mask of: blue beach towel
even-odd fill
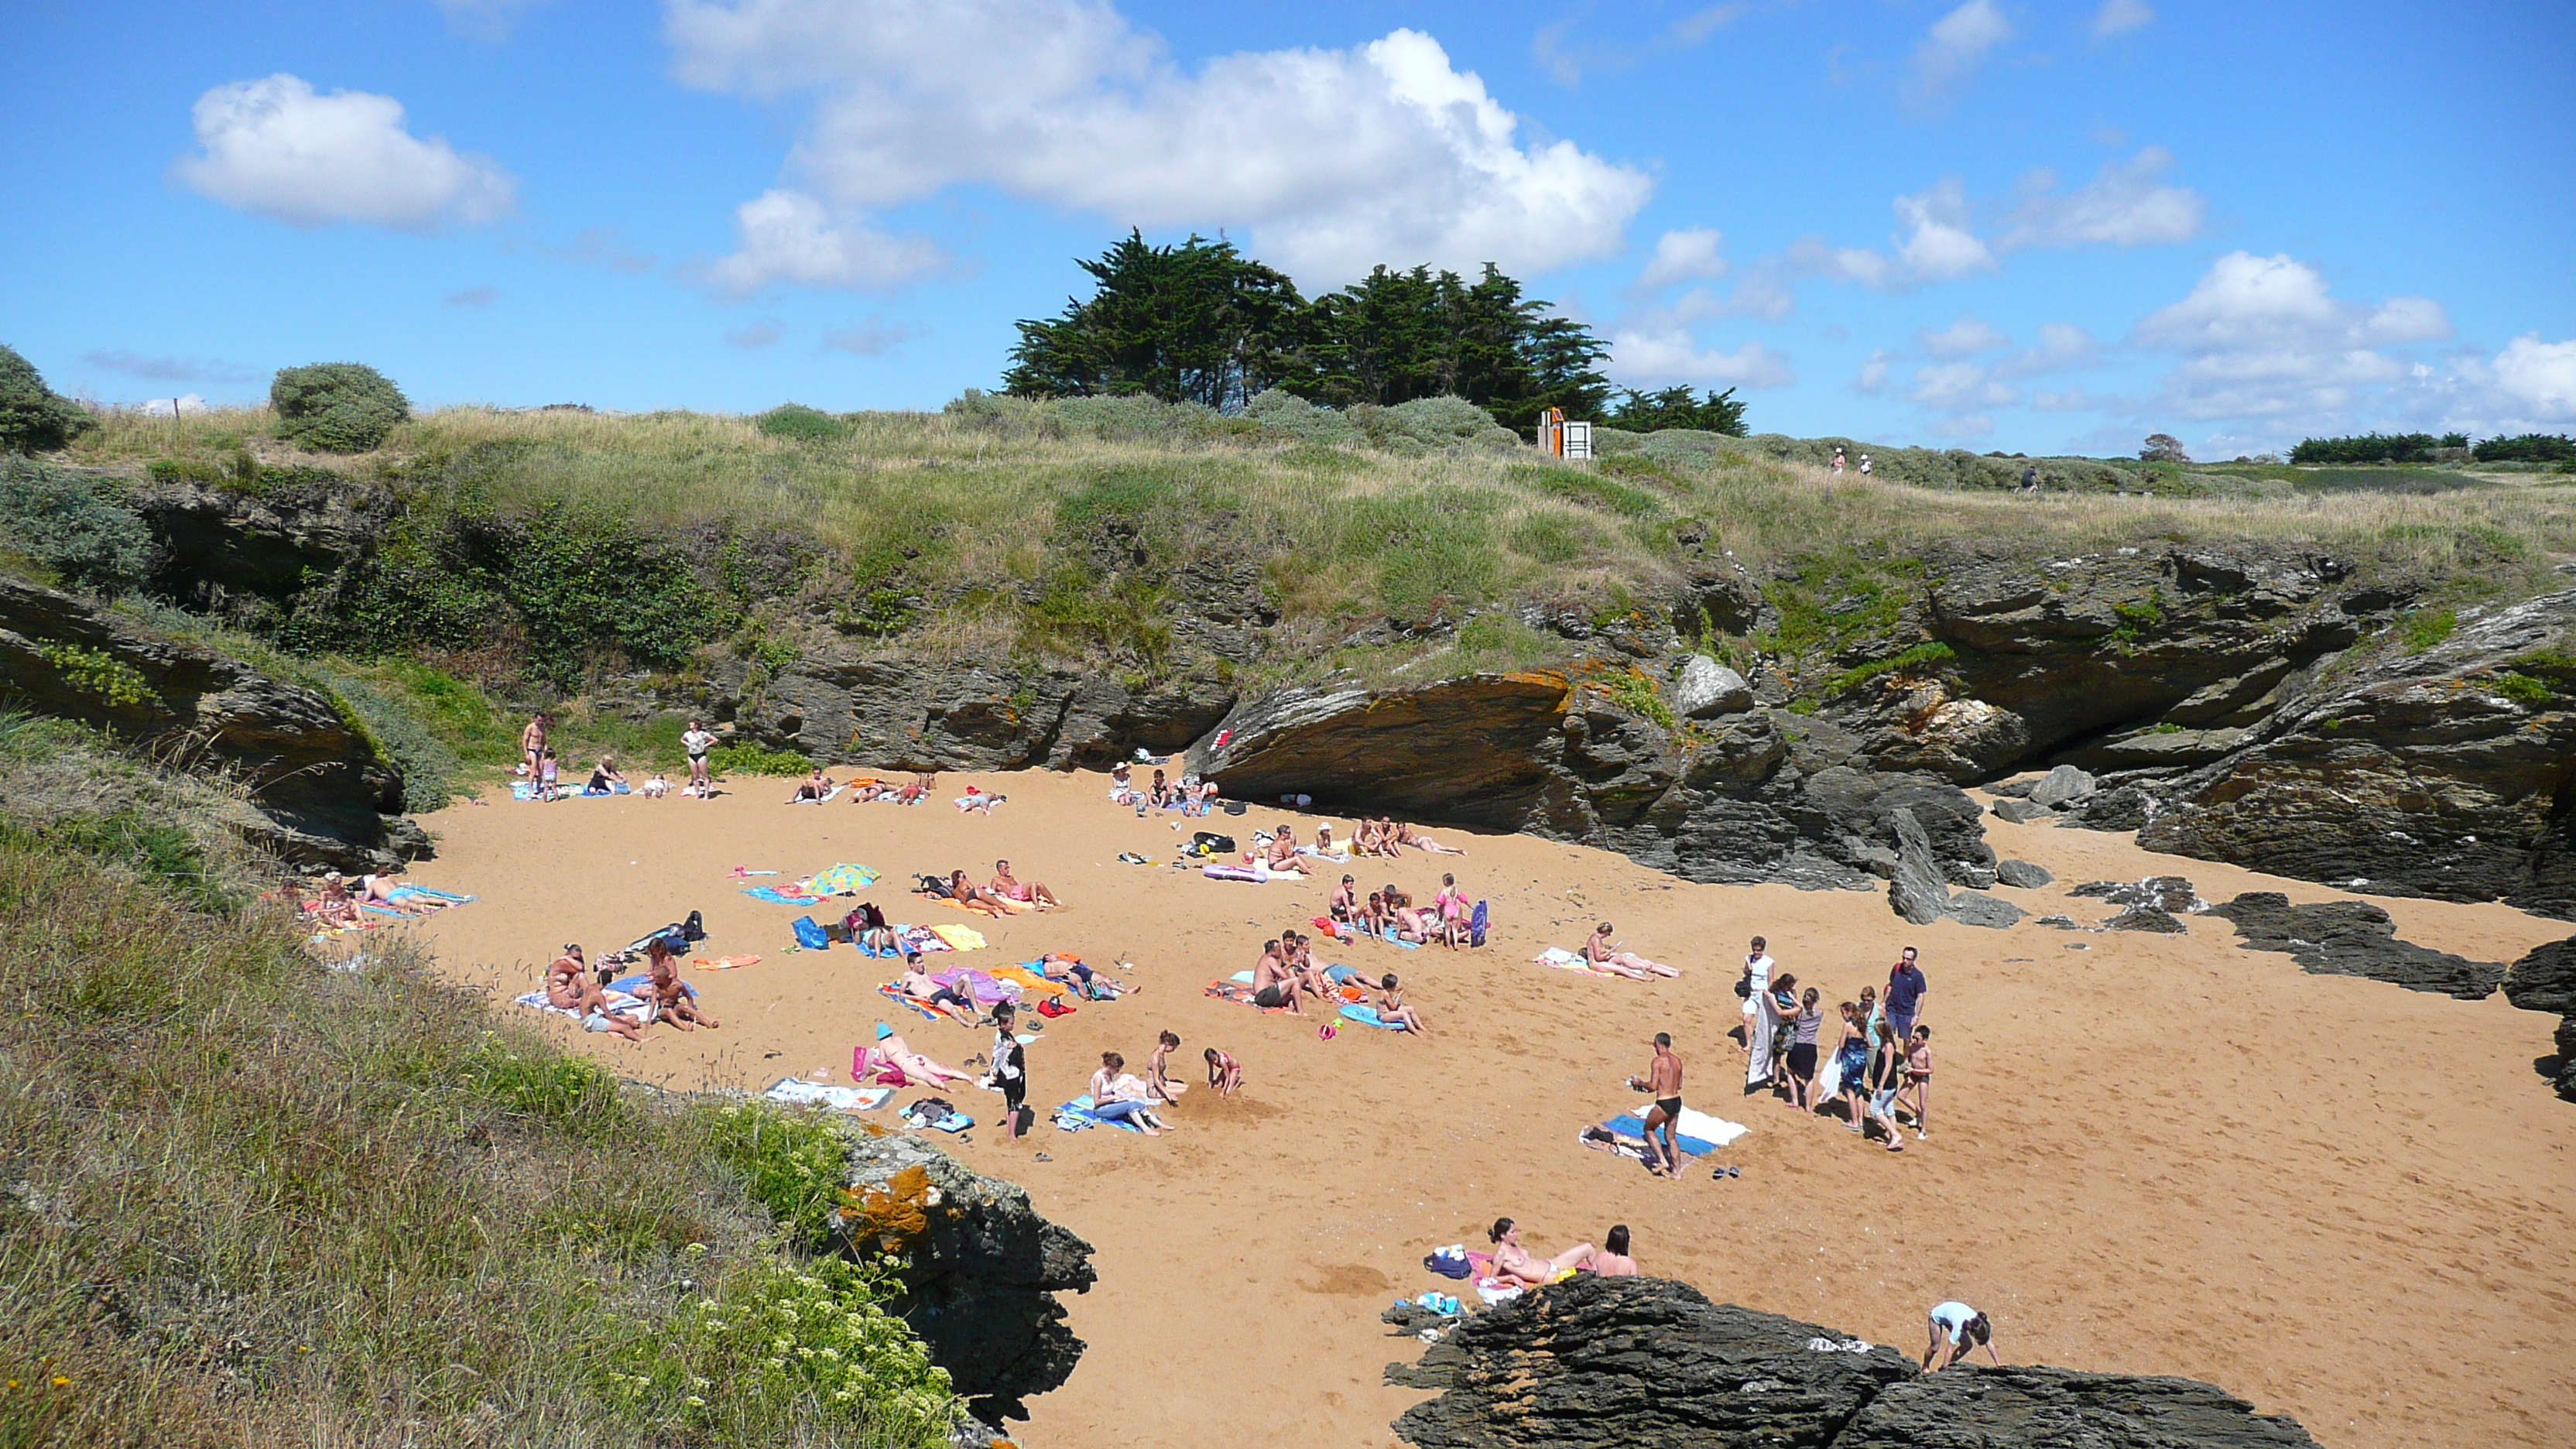
[[[1641,1116],[1632,1113],[1615,1116],[1602,1125],[1609,1131],[1624,1136],[1643,1139],[1646,1134],[1645,1124]],[[1703,1156],[1717,1150],[1715,1143],[1676,1131],[1674,1141],[1680,1151],[1689,1156]]]
[[[1117,1127],[1142,1136],[1143,1128],[1129,1120],[1104,1118],[1096,1115],[1094,1099],[1087,1093],[1062,1105],[1057,1111],[1057,1124],[1060,1130],[1079,1131],[1094,1126]]]
[[[766,902],[810,906],[816,903],[817,898],[810,895],[788,895],[770,887],[763,886],[744,890],[743,894]]]
[[[1397,1031],[1405,1030],[1401,1023],[1385,1020],[1380,1017],[1374,1006],[1363,1004],[1347,1004],[1340,1007],[1339,1014],[1343,1018],[1362,1025]]]
[[[805,949],[814,950],[828,949],[830,942],[822,927],[809,916],[798,918],[792,925],[798,944]]]

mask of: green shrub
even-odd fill
[[[150,572],[154,550],[150,529],[136,512],[109,498],[87,477],[31,459],[0,458],[0,546],[14,549],[54,572],[64,584],[109,595],[130,591]]]
[[[99,426],[96,418],[77,403],[52,391],[36,368],[14,349],[0,344],[0,452],[18,453],[59,450],[77,437]]]
[[[833,442],[848,437],[852,430],[848,423],[833,415],[801,404],[789,402],[759,415],[754,424],[765,435],[807,442]]]
[[[345,453],[367,452],[381,445],[394,427],[410,417],[409,401],[392,381],[370,366],[357,363],[323,363],[278,370],[271,384],[270,400],[281,436],[318,451]]]
[[[2473,452],[2476,459],[2482,462],[2514,461],[2533,462],[2563,462],[2576,459],[2576,440],[2566,436],[2532,433],[2511,437],[2497,437],[2484,440],[2475,445]]]
[[[2433,453],[2444,441],[2427,434],[2382,435],[2375,432],[2367,435],[2305,439],[2291,450],[2289,462],[2300,465],[2323,464],[2366,465],[2381,463],[2420,463],[2433,461]]]
[[[620,1097],[616,1077],[595,1058],[564,1053],[536,1037],[513,1042],[488,1031],[477,1048],[466,1055],[462,1063],[468,1088],[509,1115],[553,1125],[577,1137],[603,1141],[629,1126],[634,1113]]]
[[[1677,718],[1653,679],[1633,668],[1606,675],[1592,682],[1612,701],[1631,714],[1648,719],[1667,731],[1676,727]]]
[[[2397,627],[2409,653],[2422,653],[2440,644],[2449,638],[2457,626],[2456,612],[2450,609],[2428,610],[2412,610],[2401,618]]]
[[[759,776],[799,776],[812,772],[816,763],[802,754],[789,751],[772,751],[752,742],[727,742],[716,746],[709,753],[710,774],[741,774]]]
[[[1952,645],[1936,640],[1916,644],[1891,657],[1867,662],[1832,676],[1823,686],[1823,693],[1828,697],[1838,696],[1867,681],[1886,674],[1919,667],[1926,664],[1950,661],[1959,657]]]
[[[2509,672],[2498,678],[2496,687],[2498,693],[2519,703],[2538,705],[2549,703],[2553,693],[2548,684],[2536,678],[2516,672]]]
[[[833,1127],[812,1114],[783,1112],[763,1102],[753,1101],[709,1109],[704,1126],[712,1152],[741,1176],[745,1192],[787,1229],[791,1240],[813,1251],[829,1245],[831,1224],[845,1194],[840,1175],[847,1151]]]
[[[364,678],[345,670],[318,663],[304,663],[297,672],[326,690],[403,777],[406,811],[425,812],[443,808],[464,789],[464,764],[458,754],[428,722]]]
[[[64,685],[113,709],[128,709],[146,705],[160,705],[159,698],[140,669],[110,653],[68,644],[44,646],[41,657],[61,674]]]

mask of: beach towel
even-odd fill
[[[974,1119],[966,1114],[951,1108],[944,1117],[935,1117],[932,1113],[919,1110],[928,1104],[916,1102],[903,1116],[905,1124],[917,1130],[925,1129],[954,1134],[968,1130],[975,1125]]]
[[[873,1110],[884,1105],[894,1094],[894,1089],[887,1087],[860,1088],[815,1083],[792,1077],[783,1079],[761,1094],[766,1098],[788,1104],[825,1106],[838,1111],[853,1112]]]
[[[478,896],[449,893],[415,885],[406,885],[395,888],[389,893],[392,899],[398,901],[421,899],[441,901],[452,905],[474,902]]]
[[[1249,985],[1255,983],[1256,977],[1254,971],[1246,970],[1237,973],[1231,978],[1233,982]]]
[[[818,902],[818,897],[793,888],[776,888],[763,886],[747,889],[741,893],[754,898],[773,903],[812,906]]]
[[[1059,994],[1069,989],[1065,983],[1048,978],[1039,969],[1043,964],[1042,960],[1032,962],[994,967],[991,974],[997,979],[1015,984],[1026,990],[1048,995]]]
[[[1362,1025],[1397,1031],[1407,1030],[1401,1022],[1387,1020],[1380,1017],[1375,1007],[1365,1004],[1346,1004],[1340,1007],[1339,1014],[1342,1018]]]
[[[1397,928],[1389,925],[1382,937],[1376,938],[1403,949],[1419,949],[1421,943],[1403,940],[1397,933]]]
[[[1062,1131],[1080,1131],[1095,1126],[1106,1126],[1120,1128],[1139,1135],[1143,1134],[1143,1126],[1123,1118],[1106,1118],[1096,1115],[1094,1098],[1087,1093],[1059,1106],[1056,1113],[1056,1124]]]
[[[844,787],[837,785],[818,799],[806,798],[792,799],[789,803],[827,803],[841,793]]]
[[[756,954],[737,955],[718,958],[692,958],[690,965],[695,968],[709,970],[730,970],[757,964],[762,958]]]
[[[1003,982],[984,972],[968,968],[956,968],[932,975],[931,979],[982,1005],[1006,1002],[1018,1003],[1022,990],[1017,984]]]
[[[940,936],[933,928],[898,924],[894,928],[901,948],[924,953],[953,951],[958,949]]]
[[[1681,1117],[1674,1125],[1676,1145],[1686,1156],[1704,1156],[1732,1143],[1750,1130],[1746,1127],[1685,1107]],[[1642,1116],[1634,1112],[1622,1111],[1600,1123],[1602,1129],[1618,1136],[1642,1140],[1647,1132]]]
[[[940,1019],[939,1013],[924,1004],[905,995],[892,982],[879,985],[877,989],[880,994],[934,1021]]]
[[[647,1004],[627,990],[613,987],[604,992],[608,1012],[613,1015],[642,1018]],[[544,991],[540,990],[522,995],[514,999],[514,1004],[575,1020],[580,1020],[579,1013],[555,1006],[548,1000]]]
[[[1247,1005],[1256,1005],[1254,990],[1249,985],[1231,981],[1210,982],[1203,993],[1208,996]]]
[[[932,933],[951,948],[962,951],[981,949],[988,945],[986,938],[975,928],[961,924],[935,926],[930,928]]]
[[[1534,963],[1594,976],[1609,976],[1614,974],[1597,971],[1578,953],[1555,947],[1549,947],[1533,959]]]

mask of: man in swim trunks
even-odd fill
[[[1035,904],[1040,910],[1049,910],[1061,904],[1044,883],[1023,883],[1014,878],[1008,860],[997,860],[995,864],[996,875],[990,886],[991,892],[1019,902]]]
[[[534,714],[522,732],[521,745],[526,764],[526,773],[531,782],[537,779],[542,758],[548,742],[548,716],[541,711]]]
[[[1283,1008],[1294,1014],[1303,1014],[1297,999],[1297,982],[1294,974],[1287,964],[1279,940],[1265,942],[1265,950],[1254,969],[1255,1004],[1266,1010]]]
[[[905,973],[895,984],[897,990],[910,1001],[938,1014],[971,1026],[977,1024],[978,1013],[970,999],[933,979],[927,974],[920,951],[907,951]]]
[[[1349,925],[1357,908],[1355,878],[1351,875],[1345,874],[1331,896],[1328,908],[1329,919]]]
[[[1298,858],[1292,827],[1284,821],[1278,828],[1267,853],[1265,862],[1269,870],[1275,873],[1284,872],[1308,873],[1306,865]]]
[[[1658,1176],[1679,1177],[1679,1158],[1674,1129],[1682,1110],[1683,1061],[1672,1050],[1671,1034],[1659,1031],[1652,1040],[1655,1054],[1647,1075],[1628,1079],[1632,1089],[1647,1091],[1654,1100],[1644,1120],[1649,1170]],[[1662,1134],[1660,1163],[1655,1159],[1657,1130]]]

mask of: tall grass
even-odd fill
[[[2370,569],[2424,575],[2455,597],[2506,596],[2546,586],[2549,564],[2576,551],[2576,494],[2559,487],[2478,486],[2428,493],[2303,489],[2222,470],[2180,475],[2191,496],[2006,493],[1919,487],[1726,448],[1564,465],[1521,451],[1462,448],[1413,456],[1305,441],[1211,414],[1039,404],[1002,411],[846,414],[841,436],[806,439],[770,435],[747,418],[691,413],[618,415],[449,408],[404,423],[380,454],[332,465],[380,475],[423,498],[471,496],[479,505],[596,507],[662,530],[774,530],[819,544],[827,560],[786,603],[830,610],[856,630],[888,610],[911,647],[973,655],[1004,646],[1080,655],[1118,624],[1067,616],[1065,590],[1109,596],[1111,574],[1141,558],[1154,571],[1209,553],[1261,560],[1290,652],[1312,654],[1368,616],[1415,623],[1508,599],[1591,599],[1663,589],[1682,567],[1670,525],[1687,516],[1708,524],[1713,545],[1760,569],[1852,544],[1904,557],[1944,550],[2065,554],[2122,546],[2259,542],[2339,553]],[[274,455],[257,410],[162,419],[119,417],[78,445],[84,461],[222,454],[247,443]]]

